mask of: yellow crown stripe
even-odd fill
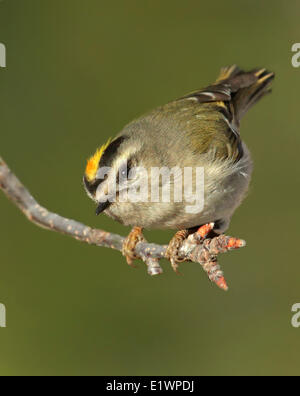
[[[103,154],[111,142],[112,138],[109,138],[109,140],[97,150],[95,154],[87,160],[87,164],[85,172],[86,178],[90,181],[94,180],[98,169],[99,163],[103,155]]]

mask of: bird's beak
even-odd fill
[[[96,213],[97,217],[100,214],[106,209],[110,206],[111,202],[108,200],[104,202],[102,202],[97,206]]]

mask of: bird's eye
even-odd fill
[[[123,179],[124,179],[128,177],[128,172],[129,174],[128,169],[128,168],[121,170],[121,175]]]
[[[122,183],[126,182],[128,179],[129,175],[132,165],[130,161],[127,161],[122,164],[119,170],[119,182]]]

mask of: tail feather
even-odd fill
[[[257,79],[255,83],[246,88],[240,89],[236,94],[233,99],[233,103],[235,110],[237,119],[240,120],[253,105],[257,102],[265,95],[271,92],[271,88],[270,87],[275,75],[273,72],[269,72],[264,69],[256,71],[255,75]]]
[[[239,74],[243,71],[236,65],[232,65],[230,66],[221,68],[220,73],[215,83],[216,84],[221,83],[226,80],[235,76],[238,74]]]
[[[222,68],[219,76],[215,84],[219,86],[222,85],[228,86],[231,92],[231,100],[234,110],[234,117],[237,123],[238,123],[250,108],[267,93],[271,92],[270,86],[275,76],[274,72],[269,72],[265,69],[255,69],[249,72],[245,72],[236,66],[233,66]]]

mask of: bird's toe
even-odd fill
[[[180,232],[179,230],[171,240],[168,246],[166,253],[166,258],[170,260],[172,268],[176,273],[181,274],[178,270],[179,265],[177,264],[184,261],[181,257],[179,252],[185,239],[187,238],[189,234],[188,230],[181,230]]]
[[[122,253],[125,258],[126,258],[127,264],[133,267],[136,267],[133,265],[133,261],[139,258],[136,253],[136,247],[138,243],[145,241],[145,239],[142,232],[142,228],[140,227],[134,227],[130,233],[124,241],[122,249]]]

